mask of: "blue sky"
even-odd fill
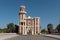
[[[47,24],[51,23],[52,25],[53,23],[54,29],[60,22],[60,0],[0,0],[0,28],[2,28],[6,27],[7,24],[13,22],[11,23],[18,24],[19,17],[19,13],[20,7],[21,5],[25,5],[26,6],[27,16],[35,17],[39,16],[40,18],[40,24],[42,29],[46,28],[45,29],[47,28]]]

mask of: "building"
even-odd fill
[[[19,33],[22,35],[29,35],[27,34],[35,35],[40,34],[40,17],[34,17],[36,18],[29,17],[31,16],[26,17],[26,7],[24,6],[20,6],[20,10],[19,15],[20,19],[19,17]]]

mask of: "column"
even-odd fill
[[[32,27],[32,35],[34,35],[34,27]]]
[[[35,19],[35,36],[36,34],[36,17]]]
[[[19,32],[21,35],[21,24],[19,27]]]
[[[40,21],[38,17],[38,33],[40,33]]]
[[[26,28],[25,26],[24,29],[24,35],[27,35]]]
[[[26,20],[25,20],[24,31],[25,31],[24,34],[27,35],[26,26]]]
[[[24,23],[23,25],[23,36],[24,34]]]

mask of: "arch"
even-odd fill
[[[32,35],[32,28],[30,27],[27,28],[27,33],[28,35]]]

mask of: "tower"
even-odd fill
[[[20,14],[19,12],[20,18],[20,20],[24,20],[24,19],[26,15],[26,11],[25,6],[21,6],[20,9]]]
[[[19,23],[19,33],[25,35],[26,35],[26,29],[25,31],[26,27],[26,20],[25,19],[26,15],[26,11],[25,6],[21,6],[20,9],[19,16],[20,16],[19,20],[20,18]]]
[[[20,6],[20,10],[19,15],[20,19],[19,17],[20,21],[19,19],[19,34],[24,35],[28,35],[26,34],[33,35],[38,35],[40,32],[40,17],[35,17],[35,18],[28,16],[30,17],[26,17],[26,7],[24,6]]]

